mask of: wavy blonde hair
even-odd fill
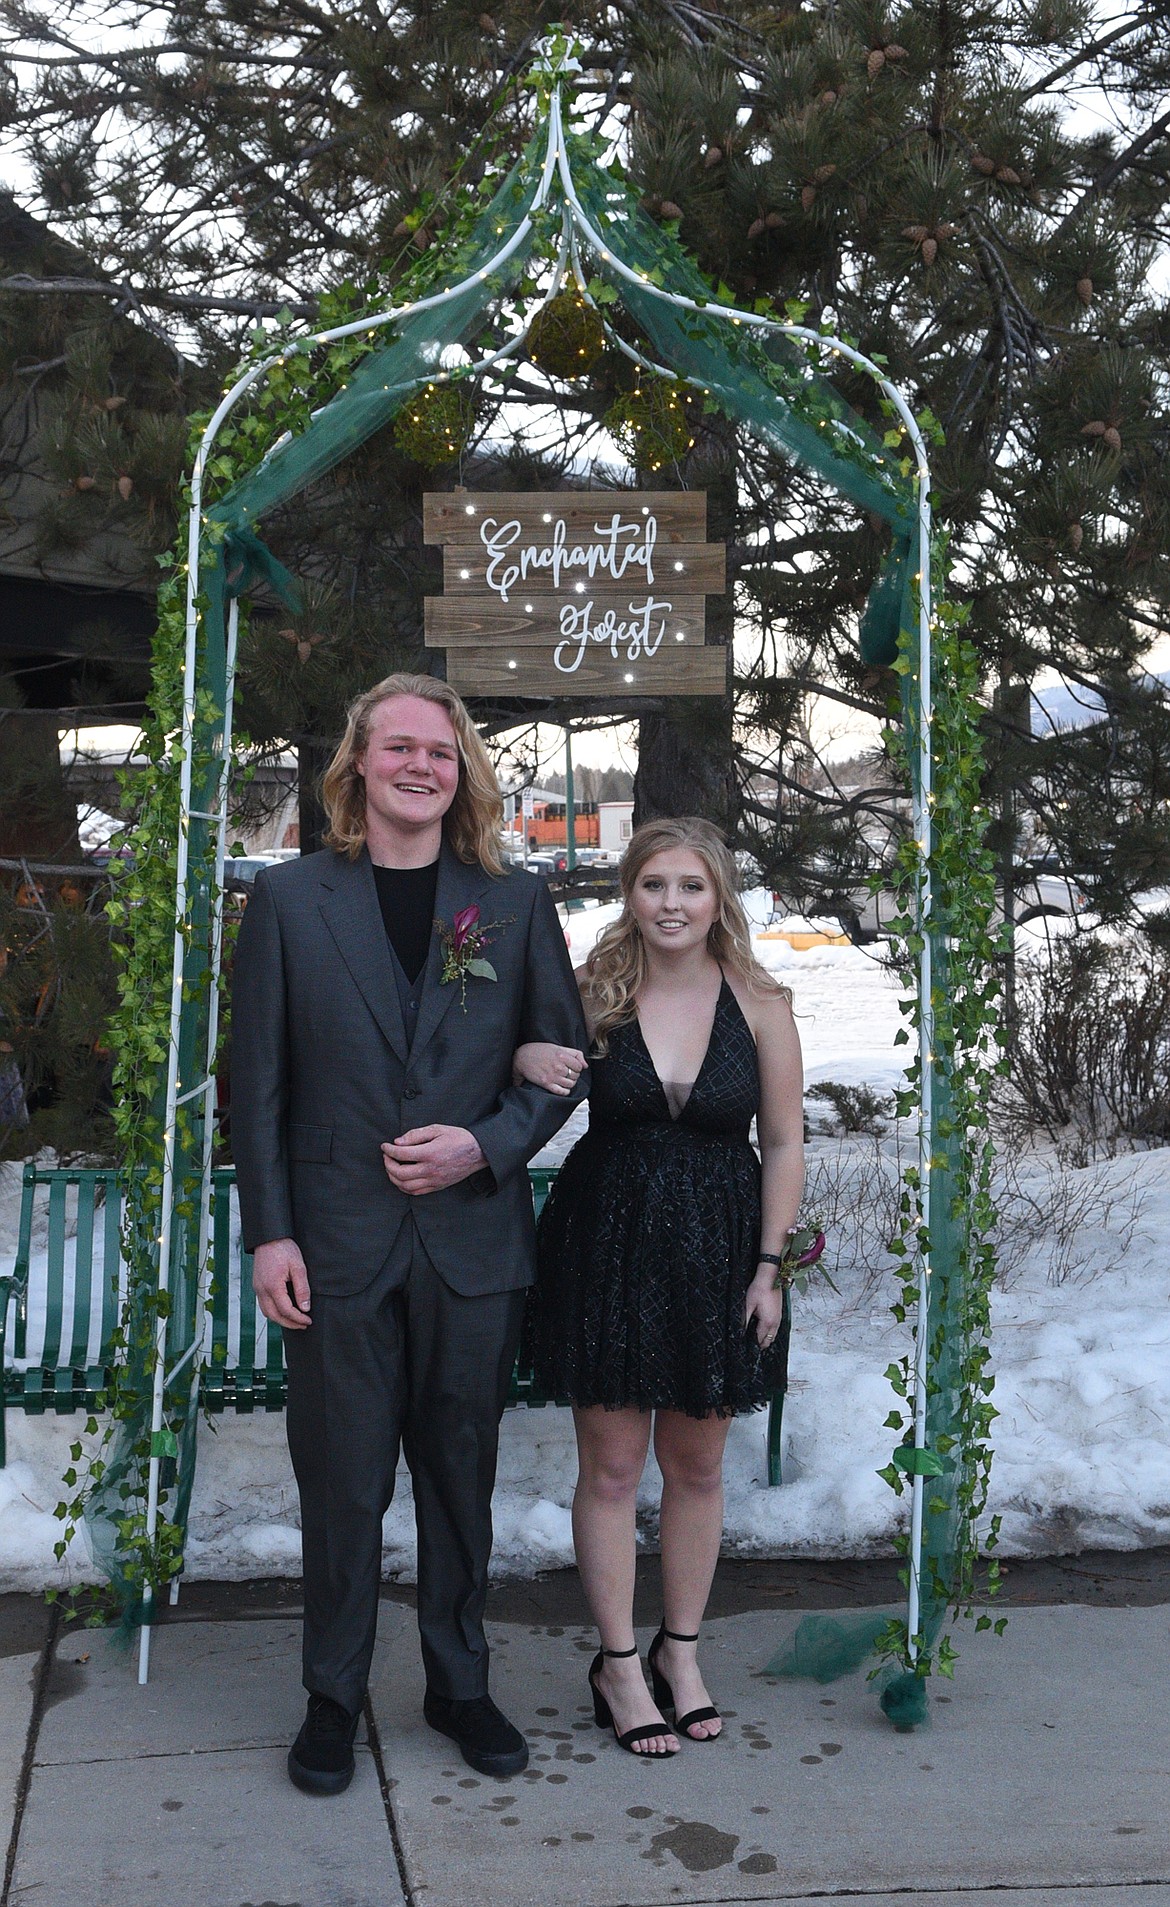
[[[366,841],[366,790],[357,762],[368,748],[371,718],[380,704],[394,697],[413,696],[444,708],[450,720],[457,740],[460,773],[454,799],[444,818],[444,835],[457,857],[466,864],[479,863],[489,874],[500,875],[503,871],[499,834],[503,818],[503,800],[489,756],[462,699],[447,683],[429,676],[402,672],[390,675],[354,701],[349,708],[345,732],[322,780],[322,799],[330,822],[324,843],[355,861]]]
[[[610,1032],[633,1018],[647,971],[645,948],[629,901],[646,863],[661,852],[680,849],[694,853],[705,865],[718,899],[719,912],[708,933],[708,948],[721,967],[732,970],[755,995],[792,997],[789,989],[775,980],[753,955],[748,922],[738,895],[738,869],[721,830],[699,816],[648,821],[634,830],[619,870],[623,912],[601,935],[585,962],[585,988],[594,1021],[594,1050],[599,1056],[605,1053]]]

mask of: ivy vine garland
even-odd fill
[[[949,1212],[932,1214],[932,1223],[955,1222],[960,1232],[952,1290],[945,1273],[936,1271],[930,1318],[914,1326],[934,1333],[927,1387],[928,1422],[949,1378],[951,1425],[931,1439],[925,1481],[926,1517],[951,1520],[945,1545],[952,1567],[944,1578],[928,1543],[924,1547],[922,1601],[967,1617],[973,1615],[977,1589],[993,1599],[1000,1585],[997,1549],[1001,1519],[995,1515],[982,1533],[990,1483],[993,1376],[990,1367],[990,1297],[996,1271],[991,1177],[994,1157],[989,1114],[991,1078],[1005,1066],[997,1041],[999,1012],[994,859],[985,842],[979,658],[963,631],[969,609],[945,600],[945,547],[938,541],[931,560],[939,591],[932,619],[934,668],[932,869],[937,949],[945,950],[946,972],[933,991],[934,1033],[937,1050],[950,1055],[945,1082],[949,1105],[937,1128],[951,1176]],[[915,1030],[920,1020],[916,967],[922,946],[916,915],[920,860],[919,844],[907,837],[900,846],[891,885],[900,904],[889,939],[906,994],[901,1011]],[[900,1266],[900,1291],[891,1312],[902,1325],[918,1317],[917,1255],[929,1242],[923,1233],[922,1183],[917,1165],[904,1170],[897,1234],[890,1247]],[[921,1687],[934,1668],[950,1676],[957,1658],[951,1638],[943,1633],[932,1651],[924,1634],[910,1638],[903,1618],[891,1620],[877,1639],[878,1658],[901,1668]],[[909,1351],[886,1374],[903,1405],[890,1413],[886,1426],[904,1436],[880,1475],[900,1497],[913,1468],[914,1370]],[[884,740],[908,784],[913,773],[910,724],[904,719],[885,728]],[[906,1068],[907,1084],[896,1098],[902,1118],[915,1111],[922,1077],[917,1056]],[[894,670],[907,682],[915,677],[917,637],[903,630]],[[1002,1631],[1006,1621],[980,1610],[975,1628]],[[912,1721],[922,1716],[912,1688],[900,1697]],[[896,1546],[907,1555],[910,1537],[901,1534]]]

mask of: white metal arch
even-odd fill
[[[158,1290],[168,1291],[176,1185],[176,1119],[182,1103],[203,1098],[203,1146],[198,1263],[206,1280],[222,928],[222,901],[239,606],[231,600],[227,623],[226,687],[219,783],[214,809],[199,812],[191,808],[199,611],[198,591],[204,476],[218,433],[242,397],[289,353],[380,328],[446,304],[508,261],[532,231],[532,216],[548,202],[554,176],[559,176],[565,203],[562,239],[550,287],[514,339],[473,366],[476,375],[519,350],[538,311],[556,295],[580,236],[615,274],[663,303],[732,324],[784,336],[848,360],[872,378],[899,416],[914,452],[920,560],[917,666],[921,710],[913,824],[919,856],[918,925],[924,930],[932,911],[932,640],[930,471],[924,439],[906,397],[875,362],[841,338],[723,304],[705,303],[658,286],[619,257],[586,216],[574,187],[558,82],[551,89],[546,150],[537,187],[526,214],[503,248],[482,268],[439,293],[328,329],[307,333],[247,369],[226,391],[203,434],[192,471],[187,547],[186,633],[182,724],[179,738],[180,790],[170,1024],[164,1119],[164,1150],[158,1233]],[[178,1073],[189,880],[190,821],[205,821],[215,829],[215,868],[208,969],[210,993],[206,1046],[197,1083],[184,1089]],[[923,1230],[929,1238],[933,1039],[932,972],[930,936],[923,930],[919,960],[919,1093],[918,1144]],[[163,1421],[166,1384],[199,1348],[199,1335],[180,1362],[166,1370],[166,1318],[160,1316],[156,1338],[146,1525],[151,1540],[157,1530]],[[913,1448],[925,1447],[930,1254],[919,1251]],[[921,1551],[925,1478],[912,1477],[907,1622],[911,1660],[916,1656],[921,1604]],[[144,1584],[138,1680],[148,1681],[154,1584]],[[452,374],[439,370],[428,381],[444,381]]]

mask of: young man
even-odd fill
[[[584,1051],[585,1031],[565,941],[546,887],[535,876],[503,870],[499,852],[500,794],[488,756],[458,695],[431,677],[392,675],[357,701],[324,783],[329,848],[259,876],[239,935],[233,982],[232,1133],[245,1247],[254,1252],[254,1285],[265,1316],[283,1327],[288,1371],[288,1434],[303,1516],[305,1722],[288,1756],[291,1780],[309,1792],[336,1793],[348,1785],[376,1630],[383,1516],[391,1498],[400,1443],[412,1473],[418,1535],[418,1616],[427,1684],[425,1715],[481,1773],[512,1776],[527,1764],[527,1743],[488,1696],[488,1652],[483,1627],[498,1432],[535,1260],[528,1161],[560,1126],[587,1086],[579,1061],[565,1051],[566,1097],[512,1080],[514,1047],[534,1039]],[[451,953],[461,914],[484,943]]]

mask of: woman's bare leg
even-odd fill
[[[663,1477],[660,1531],[665,1627],[685,1635],[697,1635],[701,1627],[722,1538],[723,1518],[723,1456],[731,1419],[713,1415],[699,1420],[674,1411],[659,1411],[655,1418],[654,1449]],[[661,1647],[657,1664],[671,1686],[679,1715],[711,1703],[697,1664],[697,1643],[681,1643],[666,1639]],[[688,1733],[698,1740],[720,1733],[722,1724],[715,1720],[696,1724]]]
[[[583,1585],[604,1649],[625,1650],[635,1643],[632,1616],[636,1553],[636,1493],[648,1453],[651,1415],[632,1408],[614,1411],[594,1407],[574,1409],[580,1469],[572,1510],[576,1558]],[[597,1679],[599,1688],[611,1708],[618,1733],[660,1721],[663,1733],[637,1745],[636,1753],[672,1752],[679,1745],[651,1698],[638,1656],[616,1659],[606,1656]]]

